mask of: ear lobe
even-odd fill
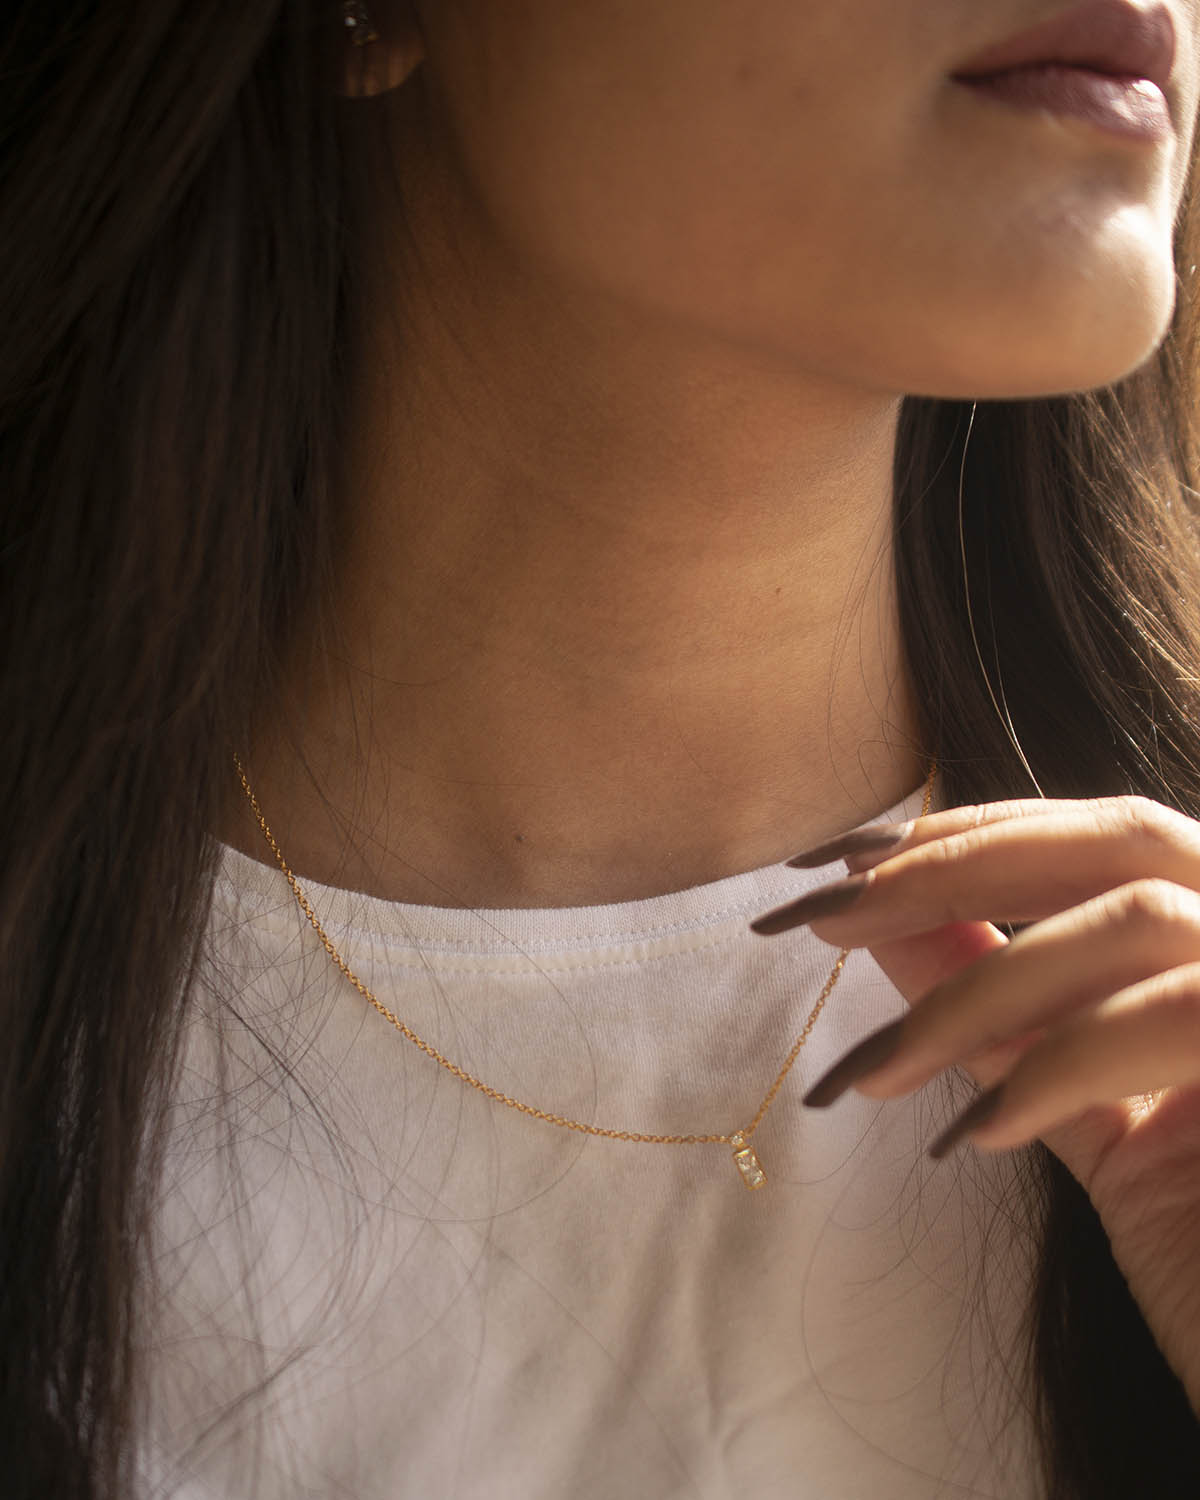
[[[379,0],[368,6],[363,0],[344,0],[339,10],[343,31],[340,41],[339,92],[346,98],[368,98],[391,91],[403,85],[424,59],[424,43],[410,6]]]

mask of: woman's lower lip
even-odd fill
[[[1111,76],[1084,68],[1060,64],[1039,64],[979,77],[955,79],[969,89],[1006,105],[1080,119],[1108,133],[1146,142],[1158,142],[1171,137],[1172,125],[1168,104],[1159,86],[1144,78]]]

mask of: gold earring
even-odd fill
[[[346,36],[354,46],[361,47],[378,40],[378,33],[375,29],[366,5],[362,0],[342,0],[341,13]]]

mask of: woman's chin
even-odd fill
[[[1036,326],[1008,327],[963,352],[942,371],[918,384],[910,393],[945,399],[1017,400],[1065,395],[1112,385],[1134,373],[1153,357],[1170,329],[1174,297],[1167,297],[1151,309],[1142,303],[1135,315],[1117,319],[1097,312],[1081,321],[1048,320]]]

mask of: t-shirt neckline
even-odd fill
[[[329,935],[344,939],[364,936],[392,947],[486,957],[513,952],[514,945],[525,952],[549,953],[669,942],[683,935],[730,925],[744,927],[753,916],[831,879],[842,862],[802,872],[775,863],[687,888],[631,900],[585,906],[498,908],[464,908],[397,902],[301,878],[298,882]],[[294,931],[298,913],[295,898],[279,870],[222,843],[214,895],[216,903],[238,918]],[[920,811],[923,788],[915,789],[893,807],[866,821],[887,822],[912,817]]]

